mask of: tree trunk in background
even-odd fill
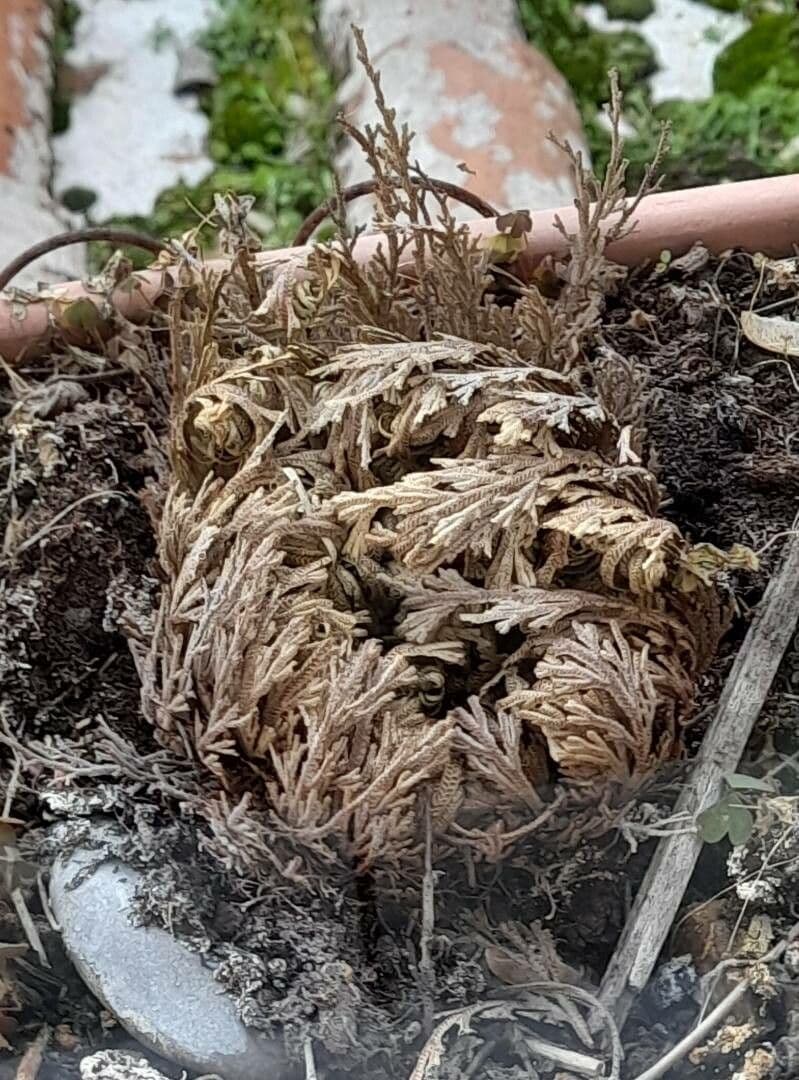
[[[68,227],[65,217],[58,212],[49,193],[49,186],[52,163],[49,141],[52,72],[50,54],[53,21],[50,7],[46,0],[0,0],[0,223],[0,264],[4,265],[28,246]],[[20,274],[13,285],[30,288],[40,281],[52,282],[81,276],[84,266],[81,249],[73,247],[49,255]]]
[[[430,176],[458,183],[491,202],[500,210],[549,208],[569,203],[575,192],[566,156],[547,140],[549,130],[585,152],[581,121],[568,85],[546,57],[524,40],[513,0],[322,0],[322,31],[335,65],[347,75],[338,96],[348,118],[360,126],[376,119],[370,86],[354,55],[350,24],[363,28],[371,57],[382,77],[386,100],[416,134],[412,154]],[[367,177],[360,150],[347,140],[336,157],[337,170],[344,186]],[[369,206],[356,205],[354,214],[359,223],[368,220]],[[474,211],[463,209],[457,216],[474,217]],[[457,167],[463,162],[475,175]]]

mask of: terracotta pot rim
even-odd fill
[[[608,248],[609,257],[630,267],[656,258],[666,248],[676,257],[701,240],[714,254],[734,248],[778,257],[790,255],[799,248],[799,174],[788,175],[650,195],[641,203],[635,227],[631,234]],[[97,292],[82,282],[71,282],[49,288],[23,307],[0,295],[0,356],[12,363],[30,353],[46,341],[53,309],[80,298],[99,298]],[[535,212],[525,262],[531,268],[545,256],[564,254],[567,244],[556,223],[559,218],[568,233],[577,230],[577,213],[574,205]],[[150,269],[134,274],[138,287],[118,290],[110,299],[116,310],[135,323],[145,320],[170,273],[167,269]],[[267,250],[256,256],[257,265],[266,268],[311,251],[308,247]],[[359,239],[354,254],[363,263],[370,259],[380,242],[381,234],[367,234]],[[482,218],[467,223],[471,233],[477,239],[496,234],[495,220]],[[226,260],[213,260],[206,264],[210,268],[227,266]]]

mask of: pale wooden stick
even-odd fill
[[[722,793],[724,775],[735,771],[795,627],[799,611],[799,537],[793,534],[787,542],[782,566],[771,579],[726,682],[715,717],[709,727],[690,776],[674,810],[694,817],[718,801]],[[614,954],[606,970],[600,990],[600,999],[610,1008],[621,1028],[635,997],[646,986],[671,927],[703,844],[699,832],[685,831],[661,839],[640,888]]]
[[[305,1080],[318,1080],[318,1075],[313,1047],[313,1042],[309,1036],[304,1041]]]
[[[595,1080],[605,1073],[605,1063],[601,1060],[578,1051],[556,1045],[534,1036],[525,1035],[524,1040],[532,1053],[547,1060],[569,1072]]]
[[[18,918],[32,949],[36,952],[43,967],[51,968],[50,962],[33,919],[28,909],[20,886],[11,891],[11,899]]]
[[[432,845],[432,820],[429,792],[425,800],[425,838],[424,875],[422,887],[422,920],[420,942],[420,960],[419,967],[423,1001],[423,1010],[425,1037],[430,1038],[434,1025],[435,968],[432,953],[432,945],[435,928],[435,882],[433,870]]]
[[[49,1026],[44,1025],[36,1037],[27,1048],[17,1067],[15,1080],[36,1080],[40,1069],[45,1048],[49,1039]]]

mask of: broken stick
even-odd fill
[[[790,533],[781,566],[770,581],[725,684],[714,719],[708,729],[689,778],[677,802],[675,811],[694,818],[721,798],[724,775],[735,771],[799,618],[799,532]],[[616,949],[608,965],[600,989],[599,999],[610,1008],[620,1028],[624,1024],[634,999],[646,986],[672,925],[703,844],[699,831],[690,830],[661,838],[639,890]]]

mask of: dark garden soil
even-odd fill
[[[105,360],[74,351],[19,371],[27,387],[5,381],[0,400],[6,419],[0,461],[3,495],[0,522],[6,537],[0,582],[0,705],[5,736],[81,747],[101,725],[142,756],[157,749],[139,713],[137,676],[119,622],[122,594],[148,608],[158,580],[146,494],[163,468],[163,380],[144,381],[138,361],[144,337],[140,333],[129,348],[115,342]],[[312,896],[282,879],[260,900],[251,883],[226,873],[199,843],[201,830],[162,792],[106,774],[75,776],[70,784],[44,769],[15,783],[16,844],[32,875],[64,846],[81,840],[84,819],[98,809],[119,819],[131,832],[125,855],[146,870],[140,899],[144,917],[166,922],[212,964],[249,1025],[286,1039],[290,1053],[300,1059],[306,1031],[314,1033],[323,1076],[348,1075],[403,1080],[412,1072],[423,1030],[424,981],[419,970],[420,882],[384,874],[361,878],[321,873]],[[763,352],[741,337],[736,314],[751,306],[799,317],[797,282],[782,287],[747,254],[684,261],[633,271],[608,302],[598,343],[638,362],[648,377],[648,454],[664,489],[665,511],[691,538],[726,548],[738,541],[762,553],[762,569],[732,581],[740,612],[701,691],[697,743],[769,574],[779,562],[782,536],[792,528],[799,491],[799,384],[790,362]],[[544,978],[597,988],[655,843],[645,825],[670,813],[684,765],[677,765],[624,806],[573,797],[574,841],[553,846],[526,839],[506,865],[472,864],[451,853],[435,866],[436,929],[432,944],[436,1013],[483,1001],[497,988]],[[769,906],[755,896],[746,905],[729,886],[726,842],[706,847],[685,910],[720,893],[722,898],[683,919],[653,984],[635,1008],[624,1035],[631,1078],[656,1059],[695,1019],[698,1006],[690,991],[721,957],[739,917],[741,936],[767,915],[775,941],[795,919],[789,901]],[[0,1062],[0,1078],[45,1022],[56,1029],[39,1076],[77,1077],[77,1060],[92,1046],[123,1045],[126,1039],[71,972],[32,883],[25,893],[53,967],[45,970],[31,952],[4,974],[0,953],[0,990],[13,988],[0,1003],[0,1029],[13,1048]],[[782,1062],[790,1059],[799,978],[785,965],[774,997],[751,1003],[752,1030],[730,1054],[717,1050],[681,1067],[683,1077],[728,1077],[749,1049],[779,1042]],[[795,718],[799,701],[799,638],[783,664],[741,771],[761,773],[796,751]],[[503,1024],[487,1025],[497,1053],[469,1072],[484,1042],[474,1033],[464,1035],[442,1061],[440,1078],[475,1076],[511,1080],[532,1075],[528,1047]],[[25,940],[14,911],[0,894],[0,942]],[[0,775],[10,776],[13,756],[9,739],[0,746]],[[796,774],[787,766],[779,774],[784,793],[799,789]],[[13,444],[8,428],[28,425],[27,437]],[[538,1032],[564,1041],[564,1032],[543,1027]]]

